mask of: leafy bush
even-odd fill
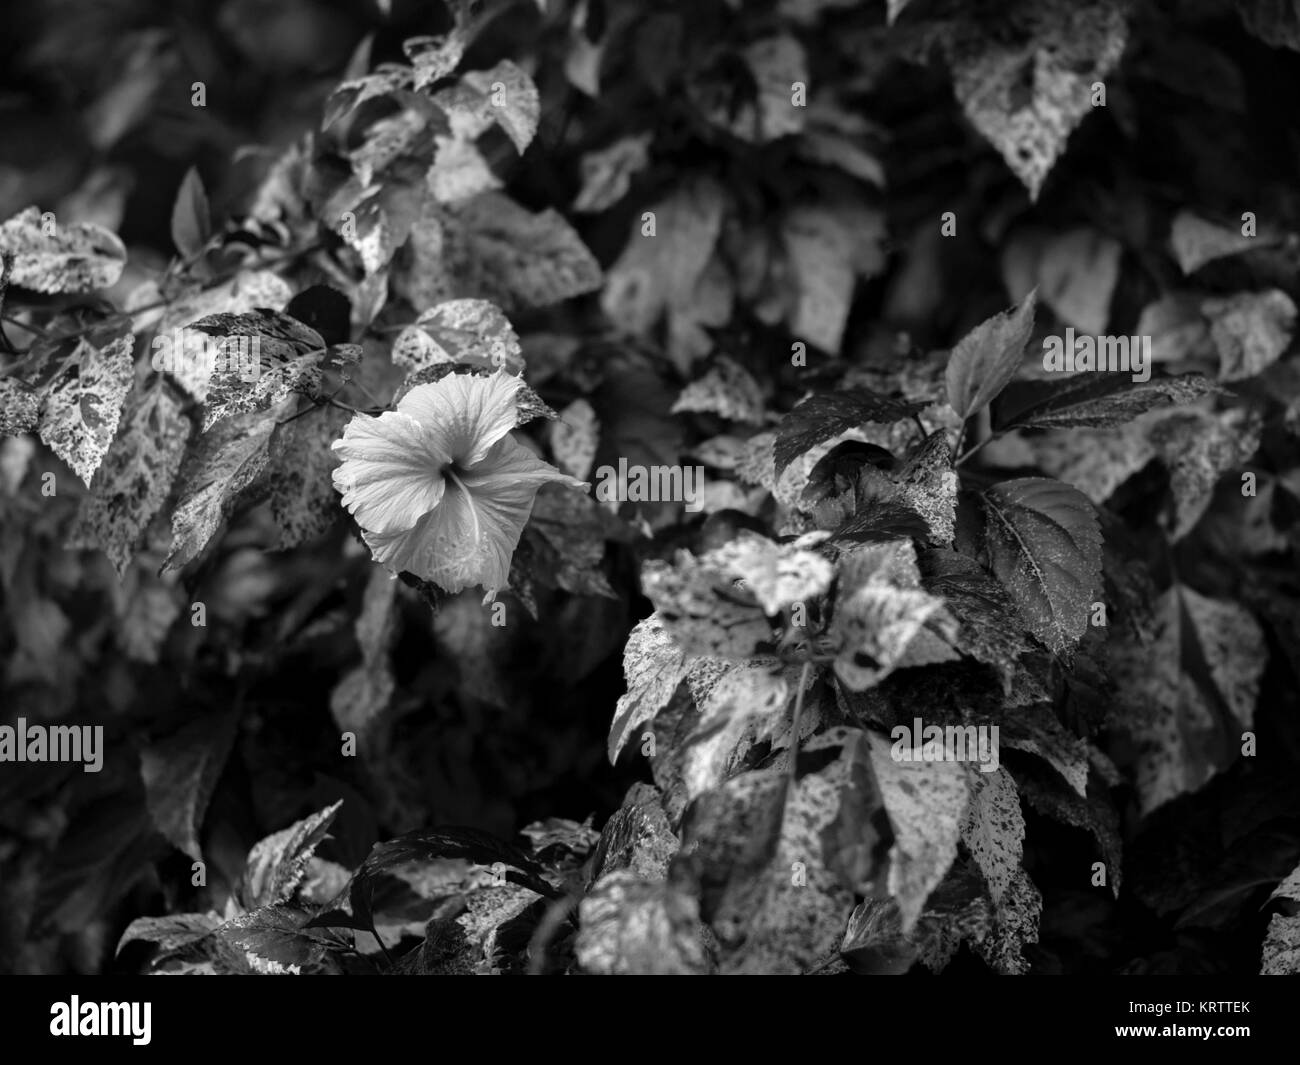
[[[1293,345],[1300,222],[1290,96],[1299,81],[1300,23],[1284,4],[1204,0],[1174,15],[1156,3],[973,0],[450,3],[446,10],[295,3],[222,5],[212,26],[163,30],[146,2],[103,47],[136,60],[105,76],[80,44],[91,16],[50,3],[34,21],[33,56],[59,59],[65,101],[94,104],[66,189],[47,170],[16,168],[1,234],[4,351],[0,356],[0,622],[5,720],[13,727],[103,727],[102,772],[34,757],[0,771],[0,940],[11,969],[217,973],[1288,972],[1300,968],[1298,517],[1300,506],[1300,382]],[[165,253],[138,219],[157,157],[179,170]],[[262,86],[273,147],[229,152]]]

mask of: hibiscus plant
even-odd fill
[[[50,762],[3,767],[0,783],[0,951],[17,969],[194,973],[704,973],[1290,971],[1300,969],[1297,653],[1300,397],[1294,346],[1300,217],[1285,137],[1249,129],[1239,116],[1300,38],[1277,4],[1208,5],[1176,26],[1155,4],[946,1],[449,3],[364,5],[374,25],[350,44],[276,107],[313,120],[219,173],[210,161],[177,177],[165,253],[136,233],[98,170],[57,202],[15,204],[0,225],[0,648],[5,721],[103,727],[103,772]],[[164,33],[169,74],[132,84],[140,111],[97,131],[104,143],[179,106],[236,110],[231,78],[203,82]],[[1223,133],[1252,175],[1233,188],[1199,149]],[[1220,71],[1228,100],[1206,95],[1201,65]]]

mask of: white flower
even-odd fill
[[[332,446],[344,459],[332,476],[344,506],[353,514],[375,559],[395,573],[404,570],[454,593],[477,584],[486,590],[485,602],[506,584],[511,559],[539,488],[551,480],[579,488],[589,487],[539,459],[509,435],[516,422],[519,379],[501,370],[489,377],[456,373],[410,390],[392,411],[376,416],[357,414]]]

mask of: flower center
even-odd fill
[[[472,494],[456,474],[454,466],[448,465],[442,472],[464,493],[470,513],[473,525],[474,545],[477,546],[481,539],[481,532],[478,514],[474,504]]]

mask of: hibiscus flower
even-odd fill
[[[332,447],[344,459],[332,474],[335,488],[342,493],[342,504],[354,515],[375,560],[394,572],[407,571],[453,593],[478,584],[486,590],[485,603],[506,585],[510,562],[538,491],[544,483],[557,482],[584,489],[590,485],[558,472],[509,435],[516,422],[519,379],[501,370],[489,377],[455,374],[411,389],[394,409],[376,417],[358,413]]]

